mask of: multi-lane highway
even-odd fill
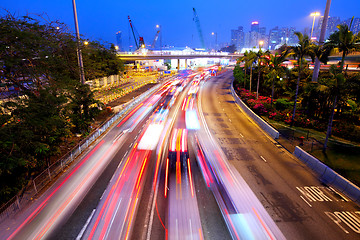
[[[197,73],[186,74],[161,83],[158,89],[132,109],[88,150],[75,165],[59,178],[57,182],[23,211],[0,224],[0,239],[232,239],[357,239],[360,232],[359,208],[347,198],[330,188],[321,185],[310,170],[270,138],[238,108],[230,92],[232,70],[217,77],[209,77],[209,70]]]
[[[345,196],[339,193],[335,189],[322,185],[307,167],[289,153],[276,142],[272,140],[236,105],[230,91],[230,86],[232,78],[232,72],[230,71],[222,75],[211,79],[204,84],[200,95],[202,110],[211,132],[216,140],[220,145],[231,165],[235,167],[256,195],[276,223],[287,239],[358,239],[360,235],[360,216],[359,207]]]

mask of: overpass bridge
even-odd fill
[[[125,61],[147,60],[155,60],[162,59],[166,60],[177,59],[187,59],[208,58],[217,58],[224,59],[235,60],[241,56],[243,56],[243,54],[230,54],[226,52],[205,52],[187,53],[181,54],[177,53],[173,53],[166,51],[162,52],[152,53],[118,53],[117,56],[121,59]]]

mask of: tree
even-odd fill
[[[335,48],[340,52],[342,52],[342,56],[340,65],[340,69],[343,71],[344,66],[345,58],[348,54],[352,52],[360,49],[360,34],[359,32],[356,36],[352,31],[350,31],[352,25],[353,19],[352,19],[349,27],[347,24],[337,26],[338,29],[339,30],[330,35],[329,40],[325,45],[329,47]]]
[[[257,86],[256,95],[256,99],[258,99],[259,91],[260,80],[261,70],[261,66],[264,65],[264,66],[268,64],[269,63],[269,59],[265,57],[265,55],[271,53],[268,51],[264,51],[266,52],[261,51],[261,48],[256,54],[256,60],[258,64],[258,73]]]
[[[50,157],[59,153],[59,148],[71,132],[75,133],[88,131],[90,123],[96,114],[99,104],[94,97],[88,85],[82,85],[79,81],[79,72],[76,54],[76,40],[64,24],[43,19],[39,20],[28,16],[18,17],[8,14],[0,17],[0,81],[10,83],[21,88],[20,92],[24,97],[14,99],[0,106],[0,193],[1,201],[5,200],[24,185],[27,179],[33,174],[41,171],[44,166],[50,164]],[[88,76],[101,77],[117,74],[122,68],[122,63],[116,56],[114,48],[107,49],[100,43],[94,42],[84,48],[86,64],[85,68],[88,72]]]
[[[269,54],[268,57],[269,57],[269,61],[268,66],[270,70],[269,74],[272,78],[272,86],[271,101],[271,105],[272,107],[274,96],[274,87],[276,79],[278,78],[281,73],[285,71],[285,67],[283,66],[282,65],[292,53],[291,52],[288,48],[279,54],[275,53],[273,56],[273,54]]]
[[[291,122],[291,124],[293,124],[295,116],[299,87],[301,76],[302,69],[303,65],[304,57],[313,53],[312,49],[313,49],[309,36],[305,35],[305,36],[300,32],[295,32],[295,35],[298,37],[299,41],[297,45],[292,47],[293,54],[296,59],[297,59],[298,67],[298,75],[296,87],[294,103],[293,112]]]
[[[110,49],[105,48],[101,43],[94,41],[88,41],[88,44],[83,46],[82,50],[83,56],[85,75],[86,79],[94,79],[102,77],[108,77],[106,76],[116,75],[123,71],[124,67],[122,62],[116,55],[116,51],[113,45],[110,46]]]
[[[333,78],[329,79],[328,85],[329,85],[328,89],[329,89],[330,96],[333,96],[333,102],[330,115],[327,129],[326,136],[323,147],[323,151],[325,152],[327,148],[327,146],[328,140],[331,135],[333,121],[336,107],[340,97],[341,97],[342,93],[346,88],[346,80],[345,76],[341,72],[342,70],[339,71],[335,65],[332,65],[329,71],[330,71],[332,77]]]
[[[252,80],[253,64],[256,62],[257,58],[256,53],[252,51],[251,50],[247,56],[247,62],[249,63],[250,69],[250,77],[249,84],[250,82],[249,90],[251,93],[252,87]]]
[[[73,128],[73,132],[78,133],[83,133],[87,132],[92,121],[98,112],[99,112],[98,105],[102,103],[94,99],[93,93],[90,89],[89,85],[85,84],[78,83],[70,90],[72,91],[68,96],[71,101],[68,107],[70,113],[69,116],[74,126]]]
[[[350,31],[353,19],[351,20],[350,26],[344,25],[338,25],[337,27],[339,30],[332,34],[329,38],[329,42],[324,45],[336,48],[340,52],[342,52],[342,58],[340,64],[340,71],[337,70],[335,66],[331,66],[330,72],[332,76],[332,82],[331,91],[333,98],[334,96],[333,102],[333,106],[331,110],[327,130],[326,137],[324,142],[323,151],[326,151],[328,140],[331,135],[334,116],[336,106],[338,101],[341,96],[344,89],[346,89],[346,77],[343,75],[345,58],[350,52],[360,49],[359,42],[360,44],[360,34],[355,35]]]
[[[237,64],[241,64],[239,63],[244,62],[244,90],[246,87],[246,78],[248,63],[248,58],[249,52],[246,50],[243,56],[237,59]]]
[[[234,44],[231,45],[226,47],[221,48],[220,51],[223,52],[227,52],[232,53],[236,52],[236,48]]]

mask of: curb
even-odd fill
[[[270,125],[256,114],[237,96],[233,87],[233,81],[235,80],[232,80],[231,85],[231,93],[234,98],[236,102],[241,108],[241,109],[249,115],[262,129],[274,139],[278,139],[279,137],[279,132]]]
[[[295,156],[308,166],[318,177],[321,182],[327,185],[333,186],[338,190],[343,193],[347,196],[353,201],[360,206],[360,188],[327,166],[319,160],[296,145],[293,155]]]
[[[320,181],[326,185],[329,185],[334,187],[339,191],[344,194],[357,204],[360,205],[360,188],[342,176],[313,156],[302,149],[296,145],[293,155],[307,165],[317,176]],[[279,138],[279,132],[271,126],[251,110],[237,95],[234,90],[233,85],[233,79],[231,85],[231,92],[236,102],[241,108],[244,111],[268,134],[275,139]]]

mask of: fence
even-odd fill
[[[135,105],[142,100],[152,92],[159,88],[161,86],[158,84],[139,96],[128,103],[123,105],[123,109],[114,115],[111,119],[104,123],[91,133],[88,137],[83,140],[69,152],[51,165],[36,177],[32,180],[30,184],[26,186],[22,193],[15,196],[6,203],[0,207],[0,220],[5,218],[21,209],[21,206],[32,200],[33,197],[40,191],[60,173],[76,159],[80,155],[95,141],[113,125],[113,123],[120,119],[122,115],[123,115],[128,111]]]

